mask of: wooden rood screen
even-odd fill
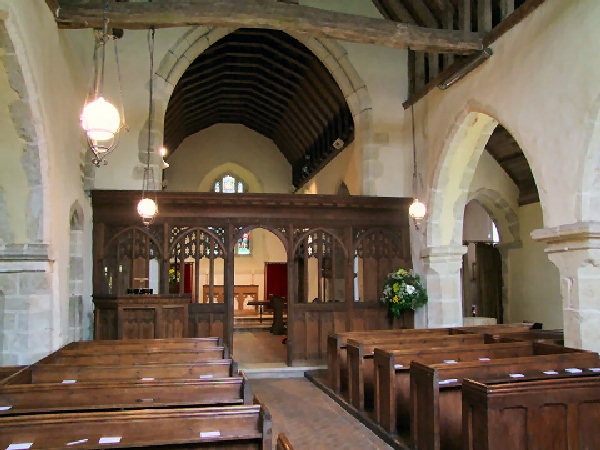
[[[395,323],[389,323],[386,309],[379,304],[383,283],[388,274],[396,267],[411,267],[408,221],[408,199],[348,196],[273,194],[233,194],[157,192],[159,214],[151,226],[143,227],[135,208],[141,194],[135,191],[92,191],[94,221],[94,296],[125,295],[128,288],[154,289],[154,294],[184,292],[183,272],[193,266],[194,285],[199,286],[200,266],[209,268],[209,298],[217,292],[214,280],[215,266],[223,268],[223,303],[203,303],[202,289],[196,289],[188,310],[188,336],[221,335],[226,346],[233,351],[234,271],[236,244],[243,235],[256,228],[266,229],[280,240],[286,252],[288,288],[288,360],[325,360],[328,333],[332,331],[362,330],[412,326],[412,314]]]

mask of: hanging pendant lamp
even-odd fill
[[[409,207],[409,215],[414,221],[418,229],[418,221],[423,219],[426,215],[427,210],[426,205],[415,197],[413,201]],[[417,192],[418,185],[417,180],[417,160],[415,138],[414,108],[415,107],[411,106],[412,124],[412,135],[413,157],[413,193]]]

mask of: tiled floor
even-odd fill
[[[264,363],[281,363],[285,366],[287,353],[287,345],[282,344],[282,336],[273,335],[267,330],[259,330],[251,332],[243,331],[238,331],[234,332],[234,358],[240,365],[244,365]]]
[[[273,442],[275,443],[278,433],[284,432],[295,449],[303,450],[322,449],[387,449],[391,448],[363,425],[339,406],[325,394],[306,379],[300,378],[292,379],[269,379],[251,380],[251,386],[253,391],[271,412],[273,420]]]

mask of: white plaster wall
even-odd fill
[[[483,207],[473,200],[466,205],[465,210],[463,224],[463,241],[468,241],[487,242],[492,243],[493,221]]]
[[[534,229],[543,228],[541,207],[538,203],[523,206],[519,208],[519,220],[523,245],[522,248],[509,250],[510,286],[511,297],[508,304],[508,309],[505,313],[509,322],[520,322],[524,320],[529,320],[543,323],[544,328],[563,328],[562,300],[560,290],[558,269],[549,260],[544,251],[546,244],[532,241],[530,234]]]
[[[212,190],[215,178],[227,170],[243,168],[238,175],[250,184],[250,192],[289,193],[292,187],[291,176],[292,178],[291,166],[277,147],[271,140],[241,125],[233,124],[217,124],[186,138],[176,150],[168,158],[170,167],[164,171],[168,184],[167,191],[197,191],[201,185],[205,190]]]
[[[434,90],[418,103],[417,109],[423,112],[424,120],[418,127],[428,153],[427,181],[430,186],[435,186],[435,175],[452,136],[468,111],[479,111],[493,116],[509,130],[521,147],[531,166],[538,186],[543,209],[544,227],[574,222],[580,219],[579,207],[574,200],[578,194],[583,168],[571,162],[583,160],[589,133],[589,121],[596,121],[594,103],[600,94],[600,86],[597,82],[600,75],[600,29],[597,25],[600,14],[600,3],[594,0],[569,1],[549,0],[540,6],[535,12],[493,44],[494,55],[486,63],[446,91]],[[550,154],[552,163],[547,163]]]

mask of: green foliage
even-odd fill
[[[390,273],[384,284],[381,302],[387,305],[391,315],[395,318],[401,317],[402,311],[409,310],[413,310],[426,304],[428,300],[427,293],[423,286],[419,275],[410,270],[400,269]]]

